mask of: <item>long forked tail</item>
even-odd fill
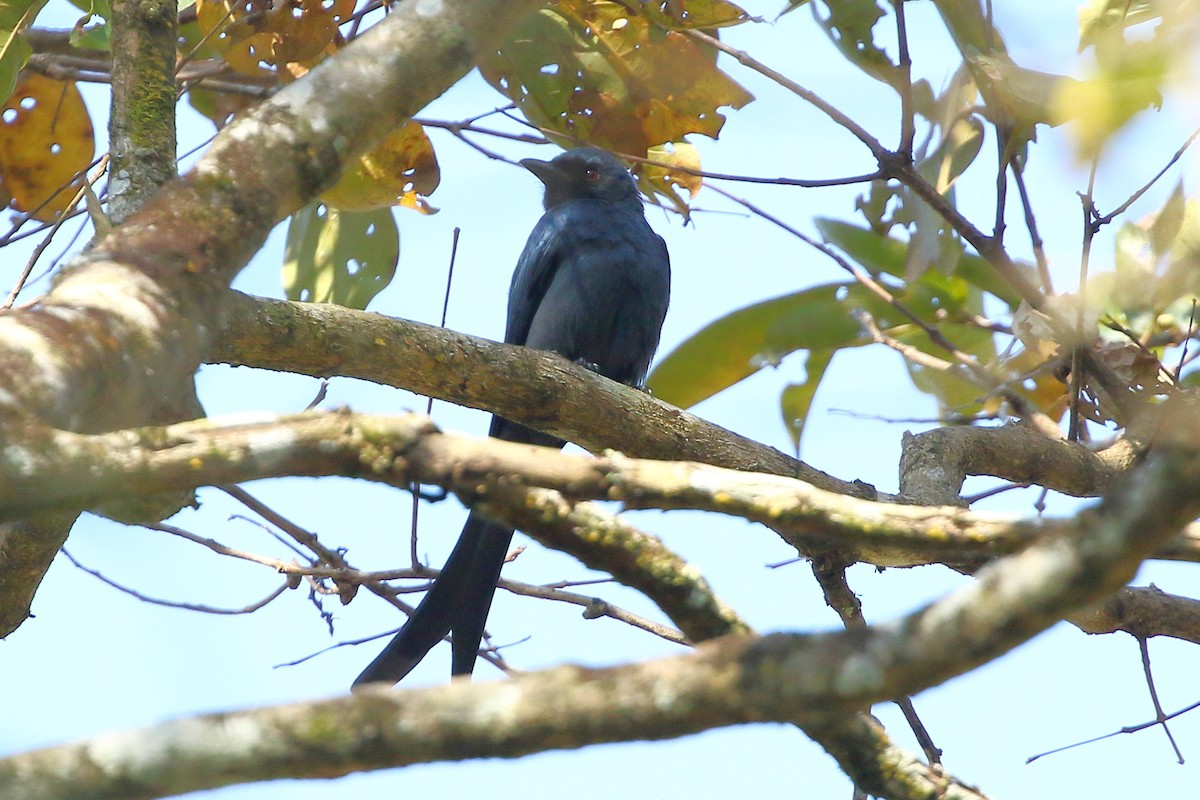
[[[454,549],[439,576],[408,622],[354,682],[355,686],[376,682],[394,683],[404,678],[447,633],[454,632],[452,674],[471,674],[496,583],[512,537],[513,530],[487,520],[478,514],[472,512]]]
[[[452,675],[468,675],[472,673],[496,586],[513,534],[512,529],[489,520],[473,511],[468,518],[458,541],[437,579],[407,623],[384,649],[354,681],[354,686],[378,682],[396,683],[407,675],[439,641],[452,632]],[[496,417],[491,426],[490,436],[516,442],[562,447],[563,441]]]

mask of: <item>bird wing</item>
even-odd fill
[[[546,212],[534,227],[518,260],[510,287],[508,302],[508,315],[504,342],[514,344],[525,344],[532,321],[561,263],[565,238],[569,238],[568,230],[573,216],[567,208],[559,207]]]

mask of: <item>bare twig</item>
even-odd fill
[[[1155,718],[1161,725],[1164,732],[1174,751],[1178,763],[1182,765],[1186,761],[1169,727],[1159,699],[1153,675],[1148,647],[1148,639],[1139,636],[1137,640],[1147,686],[1155,712]]]
[[[99,580],[107,585],[139,600],[150,604],[218,615],[238,615],[252,613],[262,608],[284,593],[289,588],[289,584],[285,582],[261,600],[239,608],[222,608],[199,604],[168,600],[152,597],[112,580],[96,570],[83,565],[64,548],[60,551],[75,567]]]

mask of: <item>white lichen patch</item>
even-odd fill
[[[0,320],[0,339],[8,350],[28,350],[37,352],[49,347],[50,343],[45,336],[23,323],[18,316],[2,316]]]
[[[741,492],[748,489],[759,493],[782,492],[796,492],[798,487],[798,482],[788,477],[763,474],[755,474],[750,481],[743,475],[731,470],[708,467],[699,467],[693,469],[689,479],[689,487],[710,494],[718,492]]]
[[[192,719],[178,720],[157,728],[105,734],[94,739],[87,747],[86,756],[95,766],[111,776],[127,778],[135,782],[157,782],[166,778],[160,778],[182,768],[180,754],[185,754],[193,769],[198,761],[223,761],[231,755],[262,751],[273,746],[271,729],[248,717],[234,715],[223,719]]]
[[[75,321],[71,305],[102,309],[147,331],[157,331],[160,318],[150,303],[141,300],[154,297],[158,290],[153,280],[139,271],[116,262],[94,262],[85,270],[68,274],[55,288],[52,295],[53,303],[40,306],[42,312],[59,317],[68,322]]]
[[[38,460],[32,451],[22,446],[16,445],[9,445],[3,448],[2,457],[9,471],[15,470],[23,476],[31,475],[36,471]]]
[[[866,654],[855,654],[845,660],[843,668],[839,670],[835,678],[833,688],[837,695],[847,697],[878,694],[884,684],[885,675],[878,662]]]
[[[214,428],[229,428],[241,426],[262,425],[273,424],[279,421],[280,417],[278,413],[256,410],[246,410],[222,415],[210,420]]]
[[[303,119],[310,130],[319,134],[323,134],[330,130],[328,118],[322,112],[328,105],[320,99],[322,88],[316,80],[295,81],[278,93],[270,102],[272,106]],[[256,135],[263,135],[274,138],[270,130],[261,128],[252,132]]]
[[[268,468],[283,460],[295,446],[298,438],[294,432],[285,428],[271,428],[250,432],[245,439],[246,444],[259,464]]]

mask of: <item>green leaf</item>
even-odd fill
[[[933,4],[946,27],[959,52],[965,52],[968,46],[972,46],[982,50],[987,47],[1004,47],[999,33],[984,14],[983,5],[977,0],[933,0]]]
[[[984,410],[980,401],[986,391],[967,378],[964,372],[957,369],[945,371],[919,366],[905,359],[905,365],[915,386],[918,390],[935,397],[943,414],[950,412],[960,415],[970,415]],[[991,331],[972,326],[947,323],[938,326],[942,333],[962,351],[972,355],[983,365],[994,361],[997,356],[994,337]],[[946,352],[933,345],[923,331],[916,330],[898,335],[897,339],[922,351],[943,359],[947,358]]]
[[[908,245],[898,238],[881,236],[870,230],[841,221],[820,217],[814,222],[826,241],[836,246],[872,273],[904,277]],[[1014,309],[1020,304],[1020,295],[1000,277],[986,260],[974,254],[962,252],[953,273],[975,286],[994,295]],[[1036,280],[1033,271],[1028,269],[1030,280]]]
[[[1134,40],[1116,49],[1096,65],[1092,75],[1084,81],[1065,81],[1059,86],[1054,99],[1058,117],[1074,120],[1070,133],[1081,161],[1089,161],[1097,156],[1114,135],[1148,107],[1161,108],[1163,100],[1162,93],[1171,76],[1185,60],[1191,58],[1195,43],[1188,36],[1186,47],[1169,37],[1155,38],[1148,40]]]
[[[802,434],[812,403],[821,381],[837,350],[811,350],[805,363],[806,376],[804,381],[787,385],[781,394],[780,403],[783,420],[795,449],[799,453]]]
[[[352,308],[363,309],[391,280],[395,273],[399,254],[399,234],[390,209],[386,208],[362,212],[340,211],[315,202],[293,215],[289,226],[282,275],[284,289],[289,299],[313,302],[330,302]]]
[[[778,15],[777,19],[793,11],[810,3],[812,0],[787,0],[786,6]]]
[[[110,27],[106,24],[98,24],[86,28],[78,26],[72,29],[69,39],[72,46],[80,48],[108,51],[110,47]]]
[[[932,182],[939,193],[945,194],[953,185],[956,180],[973,162],[980,152],[983,143],[984,133],[982,122],[975,116],[956,120],[944,134],[941,142],[933,154],[927,159],[929,166],[929,173],[926,177]],[[922,175],[926,172],[923,164],[921,168]]]
[[[1155,262],[1150,245],[1150,234],[1144,227],[1132,222],[1125,222],[1117,229],[1114,239],[1114,257],[1115,275],[1108,301],[1123,312],[1147,308],[1155,286]]]
[[[1183,375],[1179,382],[1179,386],[1184,389],[1195,389],[1200,388],[1200,369],[1193,369]]]
[[[824,5],[827,15],[814,14],[830,40],[848,61],[872,77],[900,90],[904,76],[884,50],[875,44],[873,27],[883,18],[885,13],[874,0],[825,0]]]
[[[854,308],[868,307],[887,326],[889,310],[868,294],[857,283],[823,285],[745,307],[711,323],[684,342],[662,360],[647,380],[647,387],[658,397],[685,409],[727,388],[767,366],[777,366],[787,355],[798,350],[829,350],[866,344],[852,313]]]
[[[70,0],[71,3],[85,13],[83,17],[79,18],[72,27],[69,37],[70,44],[74,47],[107,51],[110,49],[110,29],[107,23],[113,18],[109,0]],[[98,22],[88,27],[94,17]]]
[[[4,0],[0,2],[0,104],[4,103],[11,95],[17,84],[21,72],[33,50],[20,31],[30,25],[45,4],[46,0],[18,0],[14,2]]]
[[[1200,204],[1194,199],[1186,201],[1179,231],[1171,246],[1163,279],[1155,289],[1156,304],[1161,305],[1169,305],[1181,296],[1196,294],[1200,296]]]
[[[1150,246],[1156,255],[1160,256],[1168,253],[1180,231],[1184,220],[1185,208],[1185,200],[1182,179],[1180,179],[1166,202],[1155,217],[1149,229]]]
[[[12,94],[17,84],[20,72],[32,52],[32,48],[21,34],[10,31],[0,31],[0,37],[4,37],[4,46],[0,54],[0,104],[4,103]]]
[[[37,15],[45,4],[47,0],[3,0],[0,4],[0,30],[7,32],[23,29],[32,23]]]

